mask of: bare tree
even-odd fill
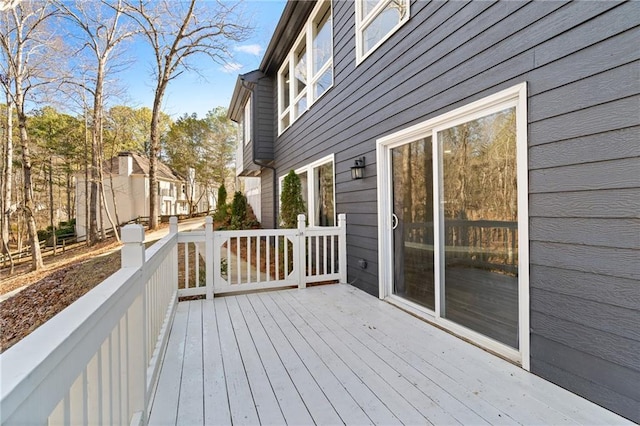
[[[38,270],[44,267],[38,240],[36,223],[34,215],[35,207],[33,200],[32,169],[29,134],[27,128],[27,117],[25,109],[28,94],[38,87],[51,82],[51,66],[46,66],[47,59],[56,56],[51,54],[56,42],[55,33],[48,28],[49,21],[55,16],[56,11],[48,1],[22,1],[0,14],[0,48],[5,60],[6,74],[13,84],[8,91],[16,109],[22,154],[23,182],[24,187],[22,209],[24,213],[32,254],[32,270]]]
[[[117,225],[114,221],[108,208],[103,183],[102,155],[103,149],[103,129],[105,81],[107,74],[113,70],[108,63],[117,57],[116,49],[121,43],[135,34],[134,30],[123,21],[122,0],[111,2],[104,0],[96,2],[89,2],[78,0],[72,7],[62,0],[58,4],[64,15],[82,31],[82,43],[90,52],[94,62],[92,86],[89,90],[93,97],[91,140],[91,165],[90,218],[88,237],[89,244],[96,243],[98,229],[97,222],[99,201],[98,195],[114,231],[117,240],[119,240]],[[104,236],[104,226],[101,222],[100,228]]]
[[[150,150],[149,154],[150,166],[149,178],[150,182],[150,228],[154,229],[158,226],[157,209],[157,178],[156,173],[160,144],[159,122],[163,99],[169,82],[173,80],[186,71],[198,72],[191,60],[198,56],[204,56],[217,63],[225,64],[230,58],[229,42],[245,40],[252,28],[241,15],[239,3],[233,4],[220,2],[201,2],[190,0],[186,2],[139,0],[126,0],[128,5],[128,13],[139,25],[154,54],[154,67],[155,89],[150,132]]]
[[[9,95],[11,82],[6,72],[7,70],[2,69],[2,74],[0,74],[0,82],[4,90],[6,100],[5,113],[5,121],[3,124],[3,147],[2,182],[1,186],[2,196],[0,203],[2,207],[2,214],[0,218],[0,233],[2,250],[8,258],[10,263],[10,269],[9,274],[12,274],[14,270],[14,264],[9,247],[9,228],[10,218],[12,211],[12,192],[13,170],[13,102]],[[0,67],[4,68],[4,62]]]

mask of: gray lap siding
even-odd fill
[[[636,2],[411,2],[411,20],[358,66],[355,62],[354,2],[333,1],[334,86],[281,135],[275,135],[274,156],[278,176],[334,152],[335,158],[336,212],[347,214],[348,281],[376,296],[378,288],[376,153],[377,139],[522,82],[528,82],[528,106],[530,242],[531,348],[532,371],[635,421],[640,421],[640,337],[635,329],[640,323],[640,51],[640,4]],[[356,157],[366,156],[365,180],[350,180],[350,169]],[[267,205],[272,180],[263,176],[263,206]],[[265,206],[262,217],[277,214]],[[358,266],[359,258],[369,262],[365,270]]]

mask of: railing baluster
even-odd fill
[[[184,271],[185,269],[184,276],[185,283],[183,288],[188,289],[189,287],[189,258],[188,253],[189,243],[184,243],[183,248],[184,246]]]
[[[271,255],[270,251],[271,243],[271,237],[267,235],[266,242],[266,280],[267,282],[271,281],[271,273],[270,269],[271,263]]]
[[[230,286],[232,284],[231,277],[232,266],[231,259],[231,238],[227,238],[226,240],[227,250],[227,259],[226,257],[227,263],[227,281]]]
[[[279,270],[280,272],[279,253],[279,242],[280,238],[279,236],[275,236],[275,256],[276,260],[275,264],[276,272],[276,278],[274,279],[278,280],[280,279],[280,275]]]
[[[200,287],[200,262],[199,245],[198,243],[194,243],[195,253],[194,257],[195,279],[195,283],[194,287]]]
[[[306,240],[306,245],[307,243],[305,250],[306,250],[305,254],[307,259],[307,273],[306,271],[307,276],[312,276],[313,274],[313,255],[312,251],[313,247],[313,241],[314,237],[313,236],[309,236]]]
[[[246,248],[247,256],[247,284],[251,283],[251,237],[247,237],[247,250]]]
[[[315,261],[315,274],[313,275],[321,275],[319,274],[320,264],[320,246],[319,241],[320,243],[320,237],[316,235],[315,242]]]
[[[236,254],[237,274],[237,284],[241,284],[242,283],[241,276],[241,257],[240,246],[241,242],[240,237],[236,237]]]
[[[327,235],[324,235],[323,238],[322,252],[323,262],[323,274],[327,274],[327,262],[328,258],[327,253]]]
[[[257,273],[257,282],[260,282],[261,272],[261,265],[260,248],[262,241],[259,235],[257,238],[256,236],[256,257],[257,269],[256,267]]]
[[[333,241],[332,246],[331,256],[332,258],[332,273],[336,273],[338,272],[336,256],[337,255],[339,240],[339,236],[335,236],[332,240]]]

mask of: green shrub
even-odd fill
[[[222,207],[226,205],[227,192],[225,187],[222,183],[218,189],[218,196],[217,201],[216,210],[220,210]]]
[[[242,229],[246,226],[247,220],[247,202],[246,198],[240,191],[236,191],[232,202],[231,211],[231,225],[232,229]]]
[[[213,220],[218,226],[218,228],[223,227],[229,226],[230,222],[230,206],[226,202],[227,192],[225,187],[223,183],[218,189],[218,196],[217,200],[216,209],[213,215]]]
[[[300,214],[306,214],[306,207],[302,195],[302,190],[300,178],[292,169],[285,177],[283,183],[283,187],[280,199],[281,204],[280,221],[281,227],[286,228],[297,228],[297,216]]]

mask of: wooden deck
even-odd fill
[[[351,286],[330,285],[303,289],[284,290],[179,303],[150,416],[151,425],[284,424],[355,424],[613,424],[628,423],[622,418],[422,321]]]

